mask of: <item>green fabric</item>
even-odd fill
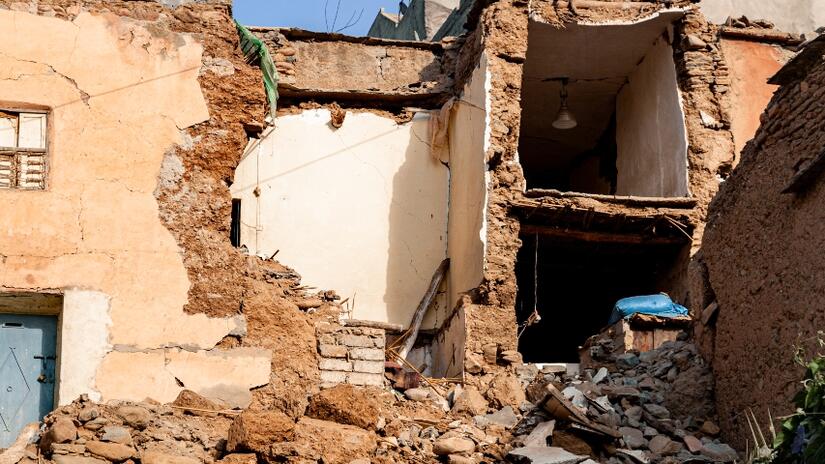
[[[278,93],[277,87],[279,79],[277,71],[268,49],[262,40],[257,37],[243,25],[235,21],[236,26],[240,37],[240,46],[248,63],[253,63],[258,60],[259,66],[262,71],[265,89],[270,108],[270,113],[274,122],[276,116]]]

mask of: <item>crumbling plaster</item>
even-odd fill
[[[489,58],[491,77],[490,141],[487,156],[490,177],[487,213],[487,247],[483,281],[470,304],[464,306],[466,326],[465,367],[476,372],[493,374],[499,369],[493,359],[503,351],[515,349],[517,338],[514,311],[517,288],[514,282],[516,255],[520,247],[518,219],[510,206],[524,194],[524,179],[517,152],[521,118],[521,85],[526,54],[528,19],[540,20],[564,28],[563,19],[574,20],[567,12],[557,13],[550,1],[535,1],[530,4],[517,0],[499,0],[480,11],[480,28],[485,52]],[[692,34],[708,44],[716,41],[716,31],[689,2],[661,2],[642,8],[578,10],[584,15],[580,19],[590,23],[639,21],[664,8],[675,7],[684,10],[684,17],[674,23],[674,58],[678,85],[681,92],[688,139],[688,167],[689,191],[697,201],[697,207],[690,212],[691,222],[695,223],[694,248],[698,250],[703,230],[702,221],[708,204],[718,188],[718,180],[732,164],[734,151],[725,104],[730,83],[723,55],[714,47],[685,47],[685,35]],[[688,297],[686,279],[689,256],[687,252],[674,267],[671,289],[677,301],[686,301]],[[714,125],[703,125],[702,111],[721,122]],[[472,383],[484,385],[490,377],[484,375],[471,378]],[[475,53],[470,47],[466,53]]]
[[[165,151],[184,140],[179,130],[210,119],[197,79],[201,68],[202,47],[193,37],[145,27],[142,22],[110,14],[80,13],[71,21],[0,9],[0,28],[9,34],[0,46],[0,101],[49,108],[49,176],[45,192],[0,191],[4,207],[0,212],[0,286],[21,289],[82,289],[98,293],[85,299],[67,291],[67,306],[62,314],[64,327],[77,327],[94,321],[90,337],[63,340],[62,403],[83,392],[105,399],[141,399],[154,396],[154,387],[124,389],[124,372],[113,368],[113,359],[138,359],[142,350],[174,353],[182,347],[193,350],[185,362],[205,361],[219,340],[243,327],[243,320],[184,314],[190,284],[177,242],[160,221],[155,194],[158,173]],[[79,348],[87,358],[73,379],[68,379],[68,365],[76,360]],[[154,376],[154,365],[135,372],[135,364],[127,362],[135,375]],[[95,366],[102,353],[108,351],[102,362],[109,370]],[[236,361],[211,362],[230,369]],[[267,368],[263,371],[268,376],[269,357],[261,353]],[[101,311],[103,299],[108,302],[107,311]],[[106,338],[100,331],[109,325]]]

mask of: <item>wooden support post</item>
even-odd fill
[[[397,352],[400,358],[405,359],[412,349],[419,332],[424,316],[434,300],[438,289],[446,274],[449,268],[450,260],[446,258],[438,267],[433,276],[427,291],[418,306],[415,312],[411,322],[407,337]]]

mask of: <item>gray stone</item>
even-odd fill
[[[439,435],[438,431],[435,427],[431,426],[424,429],[419,433],[419,437],[426,439],[433,440],[437,439]]]
[[[608,370],[604,367],[603,367],[599,369],[597,373],[593,376],[592,381],[595,385],[600,383],[607,378],[608,374]]]
[[[642,448],[647,445],[647,441],[644,437],[641,431],[635,428],[629,427],[620,427],[619,430],[625,443],[629,448],[636,449]]]
[[[523,447],[512,450],[507,457],[513,462],[520,464],[578,464],[588,457],[573,454],[561,448],[555,447]]]
[[[52,458],[55,464],[108,464],[107,461],[91,457],[68,455],[54,455]]]
[[[616,362],[615,360],[616,367],[622,370],[628,370],[633,368],[640,364],[640,360],[638,356],[634,354],[630,353],[626,353],[616,357]]]
[[[109,424],[108,420],[102,417],[98,417],[84,424],[84,428],[95,431],[100,429]]]
[[[433,453],[440,456],[444,456],[452,454],[465,454],[472,453],[475,449],[475,444],[473,441],[466,438],[456,437],[452,437],[448,438],[442,438],[436,441],[433,446]]]
[[[145,428],[151,422],[151,413],[145,408],[137,406],[123,406],[117,409],[117,413],[124,421],[128,425],[136,429],[141,430]]]
[[[660,405],[654,404],[645,404],[644,407],[645,410],[654,417],[658,419],[665,419],[670,417],[670,413],[668,409]]]
[[[46,451],[50,450],[50,446],[55,443],[59,444],[69,442],[75,440],[77,437],[77,430],[72,420],[67,417],[60,417],[54,422],[45,434],[41,441],[40,446],[42,450]]]
[[[646,464],[650,463],[650,459],[646,456],[644,452],[640,450],[636,450],[618,449],[616,452],[621,455],[626,456],[630,458],[635,462],[641,464]]]
[[[629,421],[631,421],[634,423],[639,424],[642,418],[643,412],[642,408],[639,406],[633,406],[625,410],[625,414]]]
[[[133,441],[129,432],[125,427],[117,426],[107,426],[103,428],[103,434],[101,440],[105,442],[110,442],[124,444],[129,444]]]
[[[507,406],[493,413],[485,415],[484,418],[491,423],[500,425],[508,429],[513,427],[517,424],[519,420],[512,407]]]
[[[655,362],[658,357],[658,352],[654,351],[648,351],[650,352],[645,352],[640,354],[639,357],[641,363],[649,364]]]
[[[549,420],[551,421],[543,422],[537,425],[523,441],[523,445],[526,447],[535,447],[548,446],[548,438],[552,437],[555,427],[555,420]]]
[[[643,430],[643,435],[647,438],[651,438],[656,436],[660,434],[659,433],[656,429],[652,427],[646,426]]]
[[[572,404],[581,409],[586,409],[587,405],[587,401],[583,393],[578,389],[571,386],[566,388],[562,392],[565,398],[569,400]]]
[[[92,454],[106,459],[113,462],[121,462],[136,457],[136,452],[132,447],[117,443],[108,443],[96,441],[91,441],[86,444],[86,449]]]
[[[657,435],[649,441],[648,448],[655,454],[661,456],[669,456],[677,454],[682,449],[682,445],[663,435]]]
[[[412,388],[414,389],[409,389],[404,392],[405,397],[410,400],[415,401],[419,401],[419,402],[427,400],[429,397],[429,391],[425,389],[421,388]]]
[[[97,408],[89,407],[84,407],[78,414],[78,420],[84,423],[90,421],[99,417],[99,411]]]
[[[506,362],[510,364],[521,364],[523,361],[521,353],[515,350],[505,350],[507,351],[502,351],[501,355],[501,359]]]
[[[702,449],[701,454],[717,461],[725,463],[737,461],[739,458],[737,452],[732,448],[726,444],[714,443],[706,443]]]

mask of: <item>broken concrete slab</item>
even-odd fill
[[[512,450],[508,455],[508,459],[517,464],[578,464],[587,459],[587,456],[579,456],[557,447],[522,447]]]
[[[536,426],[523,441],[523,447],[535,447],[548,446],[548,438],[552,437],[555,427],[555,420],[552,420],[543,422]]]

